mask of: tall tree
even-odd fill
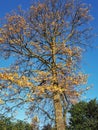
[[[87,75],[83,74],[80,71],[79,66],[81,58],[82,50],[81,45],[87,45],[85,41],[89,38],[89,34],[90,28],[88,27],[88,23],[91,19],[91,16],[89,14],[89,6],[76,0],[45,0],[45,1],[32,4],[28,12],[24,12],[20,8],[18,13],[16,12],[7,15],[3,25],[0,30],[0,52],[3,57],[7,58],[12,57],[14,64],[13,62],[9,68],[4,69],[0,69],[0,77],[1,81],[0,84],[1,92],[0,97],[1,107],[5,105],[6,112],[14,111],[22,105],[24,104],[28,105],[28,115],[32,111],[44,114],[50,119],[56,123],[57,130],[65,130],[66,125],[66,118],[65,114],[66,108],[69,102],[75,103],[78,98],[86,88],[81,88],[81,85],[85,84],[87,80]],[[55,117],[55,119],[52,118]]]

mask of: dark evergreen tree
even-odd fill
[[[88,102],[83,102],[85,101],[80,102],[77,104],[72,106],[70,110],[69,111],[71,115],[70,121],[69,123],[70,127],[69,125],[69,130],[98,130],[98,103],[95,98],[94,100],[92,100]]]

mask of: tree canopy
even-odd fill
[[[0,116],[0,130],[33,130],[33,126],[32,128],[31,124],[28,123],[23,121],[19,120],[13,122],[12,120],[13,119],[8,117],[2,116]]]
[[[98,103],[96,99],[92,100],[88,101],[90,102],[86,102],[82,101],[78,103],[75,105],[73,105],[69,111],[69,112],[71,115],[70,121],[69,124],[69,130],[97,130],[98,128]]]

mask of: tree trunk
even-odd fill
[[[54,102],[55,114],[55,121],[57,130],[65,130],[64,120],[62,111],[62,107],[60,98],[60,94],[57,92],[58,93],[54,92],[54,100],[53,98]],[[53,38],[53,43],[51,44],[52,54],[52,78],[53,88],[56,87],[58,87],[57,74],[56,59],[56,45],[55,38]]]
[[[56,126],[57,130],[65,130],[65,125],[63,116],[62,111],[62,107],[60,99],[60,95],[59,94],[55,94],[54,96],[54,100],[55,114],[55,118]]]

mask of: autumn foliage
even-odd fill
[[[65,1],[59,0],[46,0],[42,3],[36,3],[31,6],[28,12],[19,11],[18,13],[16,12],[7,15],[4,23],[0,29],[0,49],[2,57],[7,58],[13,57],[14,63],[8,68],[0,68],[0,92],[1,90],[0,99],[1,107],[5,105],[6,112],[15,111],[19,107],[24,104],[28,104],[28,114],[31,114],[31,111],[36,112],[36,111],[41,112],[52,120],[56,120],[57,130],[65,130],[64,121],[63,116],[64,118],[64,112],[66,108],[69,103],[75,103],[81,95],[87,88],[82,88],[87,82],[87,75],[82,73],[80,70],[80,63],[82,56],[83,51],[82,46],[85,45],[85,41],[89,38],[88,32],[91,30],[86,25],[92,17],[89,14],[89,7],[85,4],[76,1],[70,0]],[[58,113],[61,114],[61,118],[57,119]],[[48,109],[45,108],[49,105]],[[58,123],[62,120],[61,124]],[[62,110],[59,113],[58,110]]]

